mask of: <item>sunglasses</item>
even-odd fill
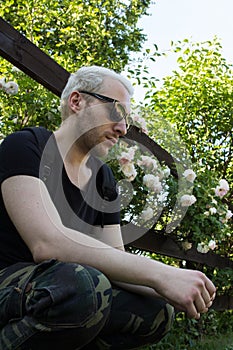
[[[97,93],[81,90],[80,93],[86,94],[98,99],[101,101],[106,103],[109,102],[113,104],[113,107],[110,112],[110,119],[115,122],[119,122],[124,119],[126,123],[127,129],[130,125],[129,124],[129,113],[126,112],[125,108],[119,101],[103,95]]]

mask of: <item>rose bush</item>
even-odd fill
[[[193,165],[194,169],[189,168],[181,171],[178,179],[171,175],[170,170],[164,164],[160,164],[156,157],[139,145],[135,144],[127,144],[126,141],[122,141],[113,148],[110,154],[110,164],[118,181],[123,178],[131,182],[133,189],[133,196],[128,206],[123,209],[122,219],[124,223],[127,221],[145,225],[149,228],[153,227],[167,234],[166,228],[170,225],[173,229],[168,233],[179,242],[184,250],[188,250],[195,246],[198,252],[205,254],[211,250],[226,256],[230,256],[230,251],[226,248],[232,239],[231,233],[232,223],[232,213],[225,199],[230,189],[229,182],[225,179],[218,179],[216,174],[204,168]],[[141,124],[147,129],[145,118],[140,117]],[[136,118],[135,126],[142,130],[138,123],[139,118]],[[122,192],[122,196],[129,194]],[[135,120],[132,115],[131,121]],[[171,225],[174,221],[175,225]]]

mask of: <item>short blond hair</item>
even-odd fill
[[[102,67],[96,66],[84,66],[77,71],[71,74],[61,96],[61,116],[63,120],[67,118],[69,113],[67,105],[68,98],[72,92],[76,90],[81,91],[79,90],[84,90],[92,92],[100,92],[103,84],[104,79],[109,78],[115,79],[121,83],[125,87],[131,97],[133,94],[133,88],[129,80],[122,75],[110,69]]]

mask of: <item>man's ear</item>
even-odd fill
[[[77,113],[80,109],[82,102],[83,104],[83,99],[81,98],[81,94],[77,91],[73,91],[70,95],[68,101],[69,106],[70,110],[74,113]]]

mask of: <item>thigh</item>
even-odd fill
[[[35,268],[35,264],[23,263],[18,263],[11,266],[0,271],[0,328],[10,321],[12,319],[20,319],[23,315],[24,310],[23,303],[25,292],[26,287],[32,275]]]
[[[64,263],[54,260],[50,260],[37,265],[33,264],[16,264],[0,272],[0,327],[13,319],[15,320],[20,319],[26,315],[33,317],[40,322],[52,327],[64,326],[66,323],[70,326],[80,327],[87,324],[94,317],[104,317],[105,313],[109,313],[111,303],[112,295],[111,285],[107,278],[99,271],[91,267],[72,263]]]
[[[0,272],[0,317],[2,329],[0,333],[0,342],[7,349],[51,349],[46,344],[55,344],[57,349],[63,349],[65,343],[68,349],[73,349],[82,346],[96,337],[104,325],[109,314],[111,305],[112,297],[111,285],[107,278],[99,271],[90,267],[76,264],[62,263],[52,260],[38,265],[30,264],[13,266]]]
[[[40,322],[52,328],[63,328],[66,324],[70,327],[81,327],[86,326],[95,319],[97,322],[109,312],[111,301],[111,285],[107,278],[99,271],[91,267],[72,263],[64,263],[56,261],[50,268],[46,269],[33,277],[27,289],[25,305],[25,313],[35,318]]]

